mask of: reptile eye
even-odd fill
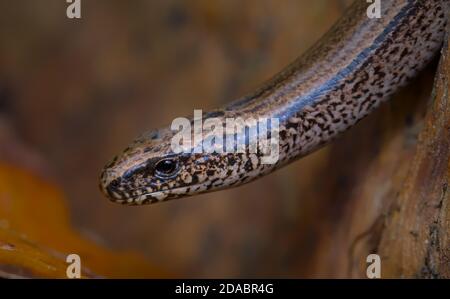
[[[156,176],[163,178],[167,178],[173,176],[178,170],[178,165],[177,161],[170,159],[163,159],[165,160],[158,161],[155,166],[155,172]]]

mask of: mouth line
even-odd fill
[[[183,187],[177,187],[177,188],[158,191],[153,192],[143,193],[140,195],[135,196],[126,198],[114,198],[114,202],[133,205],[138,205],[143,204],[145,200],[150,199],[156,199],[157,201],[151,203],[153,203],[160,202],[165,200],[170,195],[175,195],[171,198],[174,198],[182,196],[188,196],[191,194],[186,194],[176,193],[177,191],[181,191],[185,189],[190,187],[191,186],[187,186]],[[135,189],[131,192],[136,191],[140,189]]]

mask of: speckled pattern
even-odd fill
[[[366,116],[422,69],[438,51],[443,41],[445,24],[448,18],[450,0],[438,0],[402,1],[382,1],[382,17],[378,19],[369,19],[366,14],[368,4],[363,1],[356,1],[330,31],[302,56],[251,95],[235,101],[223,108],[208,113],[204,117],[216,117],[224,121],[228,117],[278,118],[280,122],[280,157],[277,163],[269,165],[261,163],[261,155],[249,153],[191,153],[173,154],[170,145],[174,134],[168,127],[142,135],[110,163],[106,166],[101,175],[101,190],[112,200],[119,203],[137,205],[157,202],[237,186],[251,181],[318,149]],[[169,176],[161,177],[154,172],[158,162],[167,159],[176,164],[175,170]]]

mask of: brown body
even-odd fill
[[[367,115],[421,70],[439,50],[443,40],[445,25],[448,19],[450,0],[410,0],[382,1],[380,19],[370,19],[367,15],[368,2],[357,0],[329,32],[301,57],[252,94],[211,113],[206,117],[217,117],[224,122],[226,118],[245,117],[261,118],[276,118],[280,120],[279,142],[280,157],[277,163],[269,165],[261,163],[260,155],[252,153],[194,153],[174,154],[171,148],[171,140],[174,134],[168,127],[145,135],[137,140],[106,167],[102,174],[101,181],[102,190],[114,201],[127,204],[143,204],[227,188],[249,182],[321,147]],[[174,173],[166,178],[157,175],[157,168],[164,159],[175,164]]]

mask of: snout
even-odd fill
[[[104,195],[110,199],[110,200],[115,201],[123,200],[124,199],[124,195],[123,193],[120,189],[121,183],[121,178],[116,175],[114,171],[109,168],[104,168],[100,176],[100,180],[99,185],[100,189]]]

